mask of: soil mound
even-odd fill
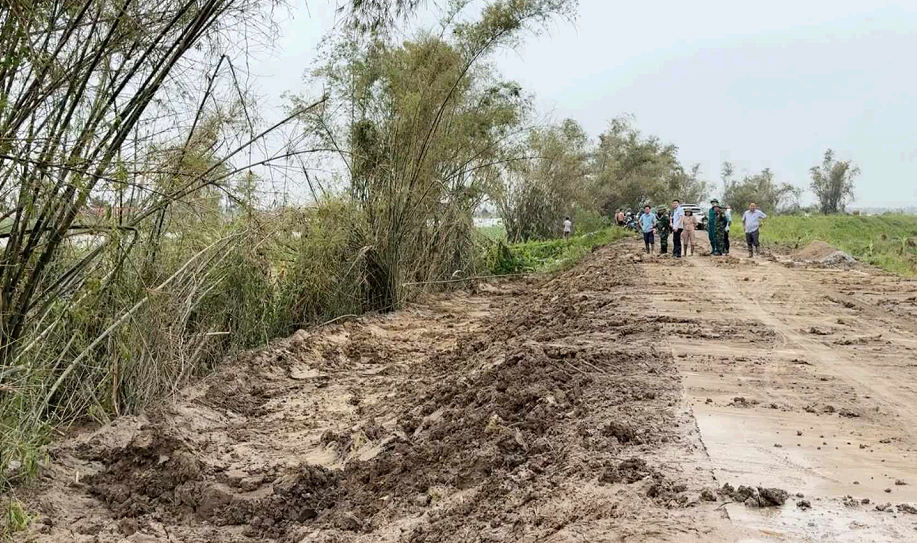
[[[855,259],[845,252],[839,250],[827,243],[819,240],[816,240],[794,254],[794,259],[798,261],[811,262],[826,266],[841,266],[856,263]]]
[[[798,251],[794,255],[794,257],[800,260],[820,261],[838,251],[839,250],[824,241],[816,240],[807,245],[806,247]]]

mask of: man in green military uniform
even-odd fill
[[[665,206],[660,206],[657,211],[658,224],[657,227],[657,232],[660,237],[660,254],[663,255],[667,254],[667,244],[668,236],[672,233],[670,218],[668,211]]]
[[[716,242],[715,230],[716,218],[716,210],[719,206],[718,200],[714,199],[710,201],[711,205],[708,215],[707,227],[708,235],[711,247],[711,254],[715,256],[718,252]]]
[[[722,256],[725,245],[725,238],[728,225],[728,220],[725,211],[718,204],[714,206],[715,214],[715,220],[713,229],[715,248],[711,253],[715,256]]]

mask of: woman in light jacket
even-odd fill
[[[690,246],[690,255],[694,255],[695,239],[695,234],[697,223],[697,217],[694,216],[692,211],[686,209],[682,222],[683,226],[682,237],[682,248],[684,257],[689,255],[688,250]]]

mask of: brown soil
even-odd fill
[[[863,541],[884,542],[917,540],[917,524],[898,504],[878,511],[874,505],[889,502],[917,506],[917,489],[895,482],[917,480],[917,417],[917,389],[913,384],[917,375],[917,283],[863,266],[852,269],[826,269],[821,263],[794,264],[780,256],[763,258],[723,260],[697,257],[686,259],[691,268],[674,273],[668,259],[645,264],[642,271],[657,282],[648,294],[651,307],[669,307],[668,316],[677,328],[670,342],[715,478],[722,484],[720,494],[732,523],[752,532],[754,541]],[[803,260],[817,259],[836,250],[819,242],[805,249]]]
[[[836,541],[857,530],[853,540],[903,541],[915,535],[911,509],[916,505],[914,351],[917,346],[917,284],[882,274],[785,266],[773,259],[636,257],[637,245],[627,243],[598,250],[579,266],[550,278],[479,286],[476,294],[450,294],[394,313],[298,334],[227,362],[217,372],[158,409],[58,442],[38,486],[16,491],[38,518],[20,540],[96,542],[299,542]]]
[[[52,463],[29,503],[42,514],[30,531],[40,541],[412,541],[556,541],[626,537],[644,541],[699,541],[722,521],[724,514],[699,496],[716,482],[702,469],[703,449],[683,401],[681,384],[670,352],[658,336],[667,318],[631,300],[632,291],[648,286],[620,245],[595,252],[585,264],[548,279],[486,286],[476,295],[455,294],[394,314],[298,334],[234,361],[166,406],[58,444],[51,451]]]
[[[819,261],[824,259],[837,252],[837,249],[825,242],[817,240],[810,243],[804,248],[799,250],[793,255],[797,260],[808,261]]]

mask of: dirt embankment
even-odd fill
[[[486,287],[477,296],[453,295],[394,314],[297,335],[240,358],[164,407],[143,417],[124,417],[112,425],[59,444],[51,451],[52,465],[27,501],[40,515],[28,534],[40,541],[146,542],[263,541],[558,541],[628,537],[640,540],[706,540],[722,514],[700,496],[711,498],[712,477],[700,468],[704,454],[682,399],[680,382],[670,353],[658,339],[667,320],[631,295],[641,279],[623,247],[607,247],[576,268],[547,280]]]
[[[804,248],[797,251],[794,255],[795,258],[805,261],[817,261],[825,258],[838,251],[837,249],[827,243],[818,240],[812,242]]]
[[[807,245],[806,247],[792,254],[794,261],[825,266],[829,267],[848,266],[856,264],[856,260],[850,255],[822,241],[816,240]]]

